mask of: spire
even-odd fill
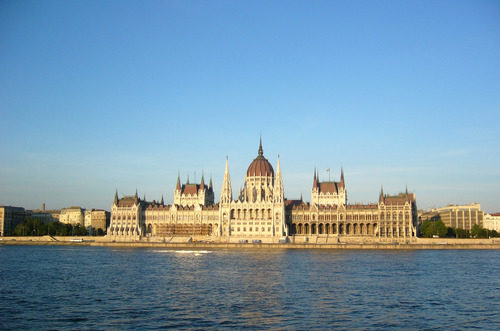
[[[301,194],[300,199],[302,203],[303,200],[302,191]]]
[[[318,183],[317,172],[316,168],[314,169],[313,184],[313,188],[317,188],[318,187]]]
[[[161,201],[161,205],[164,206],[164,198],[162,193]]]
[[[205,186],[204,181],[204,172],[202,169],[202,174],[200,186],[201,187],[199,188],[204,190]]]
[[[114,203],[116,205],[118,205],[119,200],[118,197],[117,188],[115,192]]]
[[[138,191],[136,187],[135,198],[138,198]]]
[[[232,193],[230,177],[228,166],[228,159],[226,156],[226,161],[224,177],[221,191],[221,195],[220,202],[223,203],[230,203],[232,200]]]
[[[136,187],[136,191],[134,199],[135,204],[137,204],[139,201],[137,188]]]
[[[177,182],[176,189],[177,190],[181,191],[179,190],[181,190],[180,179],[180,172],[178,172]]]
[[[262,140],[262,137],[260,137],[260,142],[259,146],[258,153],[259,156],[263,156]]]
[[[406,184],[406,187],[405,192],[406,196],[408,196],[408,188]]]
[[[379,202],[383,201],[384,197],[383,186],[381,186],[381,189],[379,197]]]
[[[345,185],[344,180],[344,176],[343,167],[341,167],[341,174],[340,183],[343,188]]]
[[[209,188],[209,190],[213,190],[212,175],[210,175]]]
[[[283,184],[280,166],[280,158],[278,154],[277,169],[274,180],[274,189],[273,187],[274,202],[283,202],[284,200],[284,193]]]
[[[186,184],[189,184],[189,173],[187,176],[187,180]]]

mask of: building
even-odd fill
[[[113,238],[118,238],[135,239],[139,238],[145,234],[145,210],[151,204],[146,201],[139,198],[136,190],[135,196],[126,196],[119,199],[117,191],[115,194],[114,202],[111,209],[111,213],[110,224],[107,232],[107,236]]]
[[[447,227],[456,228],[467,230],[471,230],[474,225],[483,226],[483,220],[484,214],[479,203],[474,203],[473,204],[461,205],[451,205],[444,207],[432,209],[421,213],[419,217],[420,224],[421,223],[427,220],[441,220]]]
[[[498,232],[500,232],[500,213],[494,213],[492,214],[484,214],[483,222],[483,226],[485,229],[494,230]]]
[[[341,169],[341,177],[339,182],[320,182],[316,170],[313,177],[313,185],[311,195],[311,203],[306,203],[301,200],[287,200],[287,222],[290,226],[290,235],[297,236],[319,236],[352,237],[364,238],[369,237],[376,238],[380,240],[405,240],[415,238],[417,234],[417,212],[415,195],[407,191],[394,196],[385,195],[381,189],[378,204],[347,204],[344,175]],[[326,192],[321,199],[321,192]]]
[[[237,198],[233,198],[230,172],[227,158],[219,202],[215,204],[212,180],[206,186],[203,174],[200,183],[189,183],[189,179],[182,186],[178,175],[173,205],[166,205],[162,198],[160,202],[140,200],[137,195],[119,198],[116,192],[111,212],[111,220],[107,236],[116,239],[138,239],[144,236],[150,238],[162,238],[174,236],[209,236],[231,238],[238,240],[260,240],[275,241],[290,235],[299,236],[368,237],[394,240],[415,238],[417,231],[417,220],[415,194],[407,192],[393,196],[380,194],[378,203],[364,205],[358,204],[347,204],[347,195],[343,169],[339,181],[321,182],[315,169],[310,204],[299,200],[285,200],[284,189],[279,156],[276,165],[276,171],[266,158],[260,141],[257,156],[250,164],[247,170],[243,187],[238,190]]]
[[[219,211],[219,205],[214,204],[214,192],[211,178],[209,185],[205,185],[203,174],[200,183],[189,183],[189,178],[185,184],[181,185],[179,176],[178,175],[176,188],[174,192],[174,205],[164,205],[163,196],[160,203],[154,201],[147,206],[145,213],[146,235],[149,237],[169,237],[177,235],[182,236],[205,235],[214,235],[218,227]]]
[[[35,219],[40,221],[41,222],[46,224],[52,222],[58,221],[58,219],[53,216],[54,215],[48,212],[40,212],[42,211],[33,210],[30,215],[32,219]]]
[[[110,212],[100,209],[93,209],[91,210],[85,210],[85,215],[84,226],[89,230],[93,228],[94,230],[100,229],[104,231],[106,231],[107,228],[109,224],[110,216]]]
[[[214,194],[212,182],[212,179],[210,178],[209,186],[205,185],[204,179],[204,175],[202,173],[201,184],[190,184],[188,177],[186,184],[181,186],[180,181],[180,176],[178,176],[176,188],[174,194],[174,205],[185,207],[192,207],[198,205],[208,206],[214,204]],[[163,196],[161,202],[163,205]]]
[[[24,208],[20,207],[4,206],[0,206],[0,236],[4,236],[12,234],[16,226],[24,221],[26,216],[26,212]]]
[[[311,194],[311,204],[319,206],[327,206],[334,205],[338,206],[347,204],[347,199],[345,187],[344,176],[343,169],[341,169],[341,176],[339,182],[332,181],[324,182],[319,182],[319,176],[316,169],[314,175],[313,186]]]
[[[74,207],[64,208],[66,209],[61,209],[59,217],[59,222],[67,224],[84,226],[84,209],[81,209],[83,208],[76,206],[72,206]]]
[[[271,237],[281,237],[287,235],[287,227],[285,223],[285,206],[284,191],[279,156],[277,162],[276,173],[268,160],[264,157],[263,153],[262,142],[260,142],[257,157],[252,161],[247,170],[244,187],[239,190],[239,195],[237,200],[233,200],[230,177],[227,160],[221,193],[220,204],[218,235],[250,238]]]

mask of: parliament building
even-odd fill
[[[182,237],[245,241],[254,240],[272,242],[291,239],[301,241],[342,239],[408,240],[417,237],[417,212],[415,194],[407,192],[392,196],[386,194],[381,190],[377,204],[348,204],[343,169],[339,181],[320,181],[316,170],[314,171],[310,203],[302,200],[287,200],[284,195],[284,190],[279,157],[276,166],[276,172],[264,155],[261,141],[259,145],[257,157],[252,161],[247,170],[244,184],[234,200],[227,158],[219,202],[215,203],[212,179],[206,185],[203,174],[199,184],[186,182],[182,184],[178,175],[173,205],[166,205],[163,200],[149,202],[138,197],[137,190],[135,196],[119,197],[116,191],[111,211],[111,217],[107,235],[114,240],[135,240],[143,238],[162,240],[171,239],[177,236]]]

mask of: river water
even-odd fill
[[[242,250],[238,249],[199,251],[158,249],[123,249],[99,247],[51,246],[0,246],[0,329],[230,329],[438,329],[460,329],[500,330],[500,251],[432,250],[427,251],[313,250]]]

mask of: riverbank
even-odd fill
[[[117,247],[132,248],[160,248],[183,249],[344,249],[396,250],[465,249],[473,250],[476,249],[500,249],[500,239],[461,239],[439,238],[418,238],[411,241],[401,242],[383,242],[370,239],[361,240],[358,238],[351,241],[346,240],[338,241],[334,243],[313,243],[308,240],[294,240],[294,242],[280,243],[225,242],[221,240],[217,241],[193,241],[190,237],[182,238],[176,238],[177,240],[167,242],[163,241],[134,240],[126,241],[114,241],[104,237],[64,237],[43,236],[39,237],[6,237],[0,238],[0,245],[30,245],[77,246]]]

